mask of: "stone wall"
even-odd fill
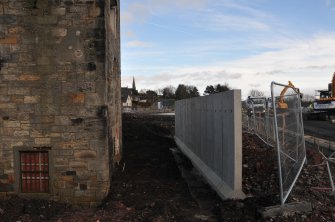
[[[108,192],[112,163],[120,160],[121,152],[120,53],[119,1],[59,0],[1,0],[0,5],[0,139],[0,193],[16,193],[30,197],[39,197],[79,204],[96,205]],[[34,151],[42,150],[49,152],[49,183],[50,189],[48,193],[21,193],[20,152],[27,150]]]

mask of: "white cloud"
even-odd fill
[[[150,43],[140,41],[136,40],[137,41],[130,41],[125,44],[126,47],[141,47],[143,48],[152,47],[152,44]]]
[[[270,93],[270,85],[271,81],[286,83],[290,80],[306,94],[314,94],[314,90],[319,89],[326,88],[335,69],[335,37],[335,33],[316,36],[310,39],[301,39],[293,41],[289,41],[281,48],[240,59],[220,63],[220,64],[197,67],[183,67],[171,69],[167,71],[164,67],[160,72],[157,70],[158,74],[153,76],[145,75],[135,75],[136,80],[139,88],[149,88],[154,89],[161,88],[167,85],[189,84],[197,86],[202,94],[206,86],[226,82],[234,88],[242,89],[243,97],[246,97],[249,90],[255,88],[265,92],[268,96]],[[126,76],[123,80],[123,84],[127,84],[131,83],[131,78]]]
[[[218,3],[216,4],[223,6],[223,7],[233,9],[245,13],[243,14],[247,14],[255,18],[263,18],[268,19],[272,17],[268,14],[262,11],[256,9],[245,4],[239,4],[235,1],[231,1],[227,0],[225,1],[216,2]]]
[[[140,22],[140,23],[145,21],[151,14],[151,11],[147,4],[143,4],[142,2],[138,2],[134,1],[135,2],[130,3],[125,11],[122,12],[121,17],[121,22],[127,24],[127,23]]]
[[[272,23],[274,18],[269,14],[263,11],[258,10],[255,5],[251,6],[247,5],[250,3],[246,2],[242,4],[237,1],[225,0],[220,1],[213,1],[209,6],[207,10],[204,10],[204,16],[200,16],[200,25],[204,28],[206,28],[212,31],[248,31],[252,30],[257,31],[265,31],[270,30]]]
[[[159,15],[180,9],[189,10],[195,9],[199,9],[205,6],[210,0],[177,0],[179,1],[163,0],[134,0],[130,4],[126,6],[125,10],[121,13],[122,22],[126,24],[131,23],[141,23],[147,20],[151,16],[155,14]]]
[[[268,25],[262,22],[252,18],[245,16],[228,15],[222,14],[216,14],[204,19],[204,23],[208,24],[209,25],[203,27],[207,27],[213,31],[226,31],[230,30],[241,31],[256,30],[261,31],[265,31],[270,29]]]
[[[129,30],[128,30],[123,34],[128,38],[132,38],[136,36],[136,35],[133,31]]]
[[[155,9],[160,9],[165,8],[169,6],[183,8],[189,9],[200,8],[207,4],[210,1],[208,0],[180,0],[176,1],[166,0],[158,0],[160,1],[154,0],[147,0],[150,5]]]

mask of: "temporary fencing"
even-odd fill
[[[271,98],[259,97],[249,97],[247,101],[247,110],[244,114],[243,119],[244,128],[257,136],[270,146],[277,148],[279,173],[280,193],[281,204],[283,205],[287,199],[299,175],[306,160],[306,154],[301,106],[300,90],[290,85],[288,85],[272,82],[271,85]]]
[[[268,105],[271,100],[270,98],[260,97],[249,97],[247,101],[247,105],[248,109],[243,115],[243,127],[249,132],[253,133],[270,146],[275,147],[275,141],[274,120],[273,113]]]
[[[301,95],[298,89],[288,85],[272,82],[271,87],[272,105],[274,113],[274,120],[276,132],[276,144],[278,156],[280,190],[281,204],[284,204],[292,189],[299,175],[306,160],[306,153],[304,137],[304,132],[301,108]]]

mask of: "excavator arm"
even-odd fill
[[[283,109],[288,109],[288,106],[284,99],[286,93],[289,88],[291,88],[302,97],[302,93],[301,95],[299,89],[295,88],[295,86],[291,83],[293,82],[289,81],[287,86],[282,90],[280,94],[280,98],[278,104],[278,108]]]

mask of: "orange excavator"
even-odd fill
[[[285,99],[285,95],[288,89],[291,88],[297,93],[299,94],[302,99],[302,95],[299,90],[299,89],[294,86],[291,81],[289,81],[287,86],[281,91],[280,96],[278,103],[278,108],[281,109],[288,109],[288,107],[287,102],[286,104],[284,97]]]
[[[313,106],[314,104],[313,108],[314,112],[319,112],[322,114],[326,114],[328,118],[331,122],[335,122],[335,72],[334,72],[332,80],[332,82],[328,84],[328,90],[317,90],[318,94],[319,94],[315,100]]]

